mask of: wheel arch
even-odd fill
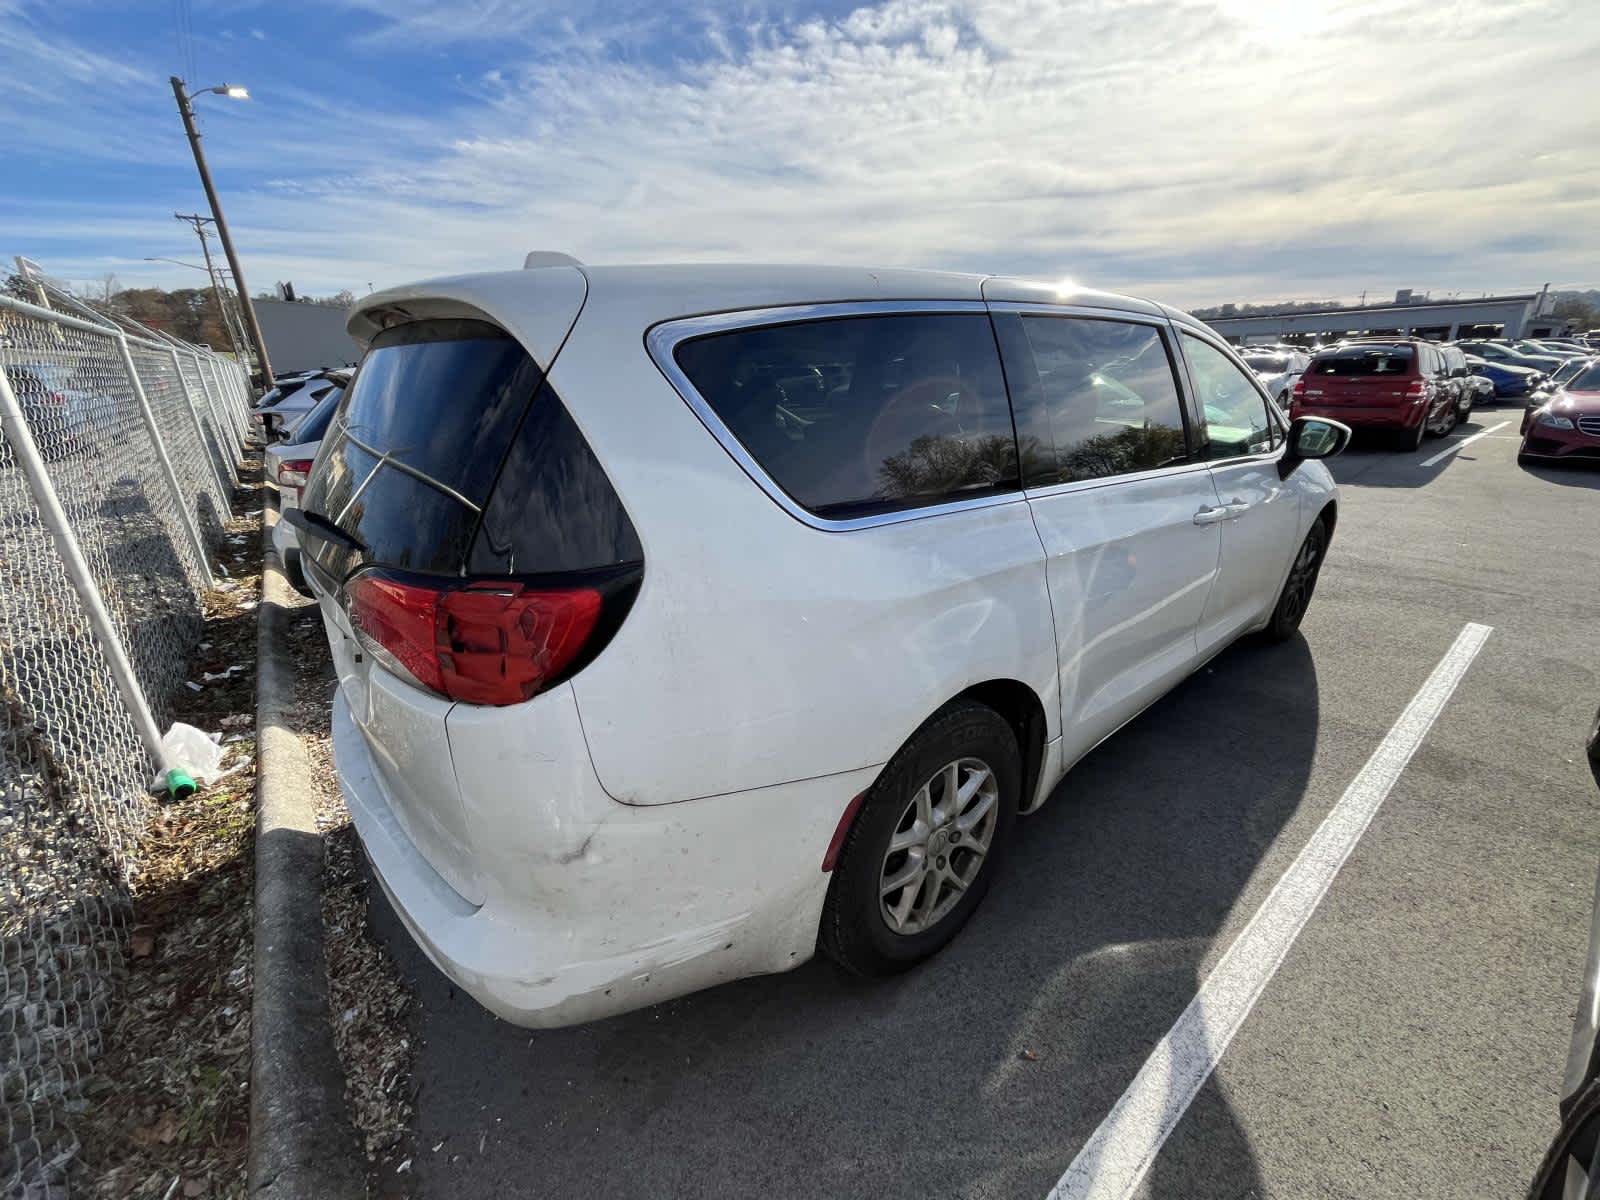
[[[1022,761],[1022,787],[1018,808],[1025,812],[1031,807],[1043,765],[1047,723],[1043,702],[1032,687],[1016,679],[997,678],[970,685],[946,703],[967,700],[983,704],[997,712],[1011,727],[1016,737]]]
[[[1336,527],[1338,506],[1336,498],[1330,498],[1319,512],[1318,516],[1325,521],[1330,544]]]

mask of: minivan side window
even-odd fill
[[[1042,487],[1180,465],[1189,459],[1182,405],[1170,355],[1160,328],[1147,324],[1089,317],[997,313],[994,321],[1010,386],[1025,486]]]
[[[834,318],[731,330],[688,340],[675,347],[674,359],[702,398],[760,467],[792,499],[818,517],[847,519],[1017,490],[1020,486],[1014,431],[997,348],[986,313],[892,314]]]
[[[1183,346],[1198,401],[1205,415],[1208,437],[1205,458],[1217,460],[1270,451],[1280,439],[1278,427],[1272,420],[1263,394],[1235,363],[1207,341],[1183,331]]]

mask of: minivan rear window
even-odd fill
[[[890,314],[828,319],[736,330],[704,336],[678,345],[674,358],[696,390],[753,459],[789,497],[813,513],[831,519],[845,519],[1019,489],[1016,442],[996,344],[986,313]]]
[[[375,338],[330,428],[302,502],[308,516],[330,520],[352,540],[313,538],[313,559],[327,573],[339,581],[361,566],[376,565],[426,573],[546,574],[608,567],[643,560],[634,528],[588,444],[526,350],[506,332],[486,322],[452,319],[418,322],[388,330]]]
[[[1353,347],[1319,353],[1313,360],[1307,373],[1318,376],[1368,376],[1401,375],[1409,373],[1414,356],[1412,346],[1371,346]]]

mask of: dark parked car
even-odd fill
[[[1464,422],[1469,419],[1472,408],[1479,394],[1475,378],[1472,374],[1464,352],[1454,345],[1442,345],[1437,348],[1443,360],[1447,384],[1453,394],[1459,420]]]
[[[1536,389],[1546,378],[1544,373],[1535,369],[1494,362],[1469,354],[1465,357],[1472,374],[1487,378],[1492,384],[1496,398],[1519,398]]]
[[[1374,338],[1350,340],[1316,353],[1293,392],[1291,416],[1328,416],[1356,429],[1371,428],[1393,432],[1402,448],[1416,450],[1427,433],[1445,434],[1457,424],[1459,385],[1450,378],[1440,346],[1422,339]]]
[[[1553,394],[1546,402],[1524,413],[1523,441],[1519,451],[1519,461],[1530,459],[1600,462],[1600,366],[1590,366]]]
[[[1463,341],[1454,343],[1466,352],[1494,363],[1526,367],[1548,373],[1565,362],[1565,357],[1549,354],[1527,353],[1503,342],[1493,341]]]

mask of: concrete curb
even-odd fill
[[[270,541],[275,514],[268,500],[263,505],[264,565],[258,619],[257,706],[257,819],[255,857],[250,1141],[247,1166],[249,1196],[277,1200],[305,1197],[358,1200],[365,1195],[365,1159],[344,1103],[344,1077],[332,1037],[321,908],[324,844],[316,823],[309,760],[286,716],[294,704],[294,674],[287,656],[287,624],[296,599]]]

